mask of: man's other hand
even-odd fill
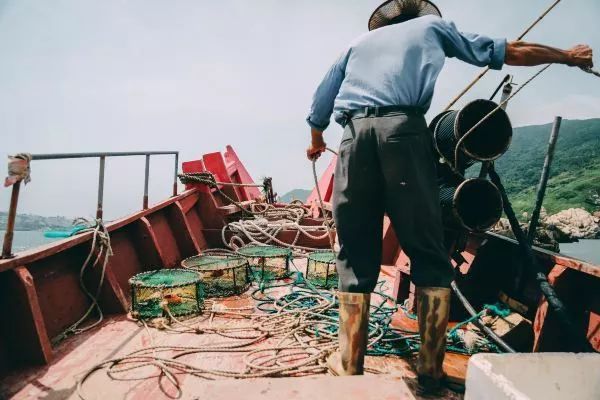
[[[593,51],[591,47],[587,45],[578,45],[568,50],[570,62],[569,60],[568,65],[573,66],[584,68],[593,68]]]
[[[311,144],[306,152],[307,157],[310,161],[314,161],[318,159],[322,153],[326,150],[326,144],[323,139],[323,132],[314,128],[311,128]]]
[[[311,143],[311,144],[307,150],[306,149],[307,158],[312,161],[316,161],[326,149],[326,143],[322,140],[321,143]]]

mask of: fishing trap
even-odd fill
[[[274,246],[249,245],[240,248],[236,251],[248,260],[251,270],[254,279],[258,281],[265,281],[285,278],[289,276],[289,264],[292,254],[291,249]]]
[[[169,313],[173,316],[183,316],[200,314],[203,306],[204,294],[200,275],[195,271],[183,269],[161,269],[140,273],[130,278],[132,311],[131,312],[133,318],[145,319],[163,317],[169,317]]]
[[[336,262],[336,255],[334,252],[326,250],[321,251],[317,250],[308,254],[306,272],[306,279],[312,284],[318,287],[326,289],[337,287],[338,283],[338,277],[335,266]]]
[[[246,258],[232,254],[200,254],[183,260],[181,264],[184,268],[195,271],[200,274],[203,283],[204,293],[206,297],[224,297],[234,295],[239,295],[247,290],[251,282],[249,268],[249,263]]]

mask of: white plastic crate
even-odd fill
[[[470,358],[467,372],[465,400],[592,400],[600,400],[600,354],[548,353],[523,353],[521,354],[477,354]]]

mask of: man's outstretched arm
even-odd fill
[[[577,45],[570,49],[566,50],[559,49],[539,44],[517,41],[507,43],[505,57],[505,64],[516,66],[532,66],[552,63],[556,63],[586,68],[593,68],[593,51],[588,45]]]

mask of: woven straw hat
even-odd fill
[[[428,15],[436,15],[441,17],[441,13],[435,4],[428,0],[387,0],[376,9],[370,17],[368,25],[369,31],[385,26],[406,21],[413,18]]]

